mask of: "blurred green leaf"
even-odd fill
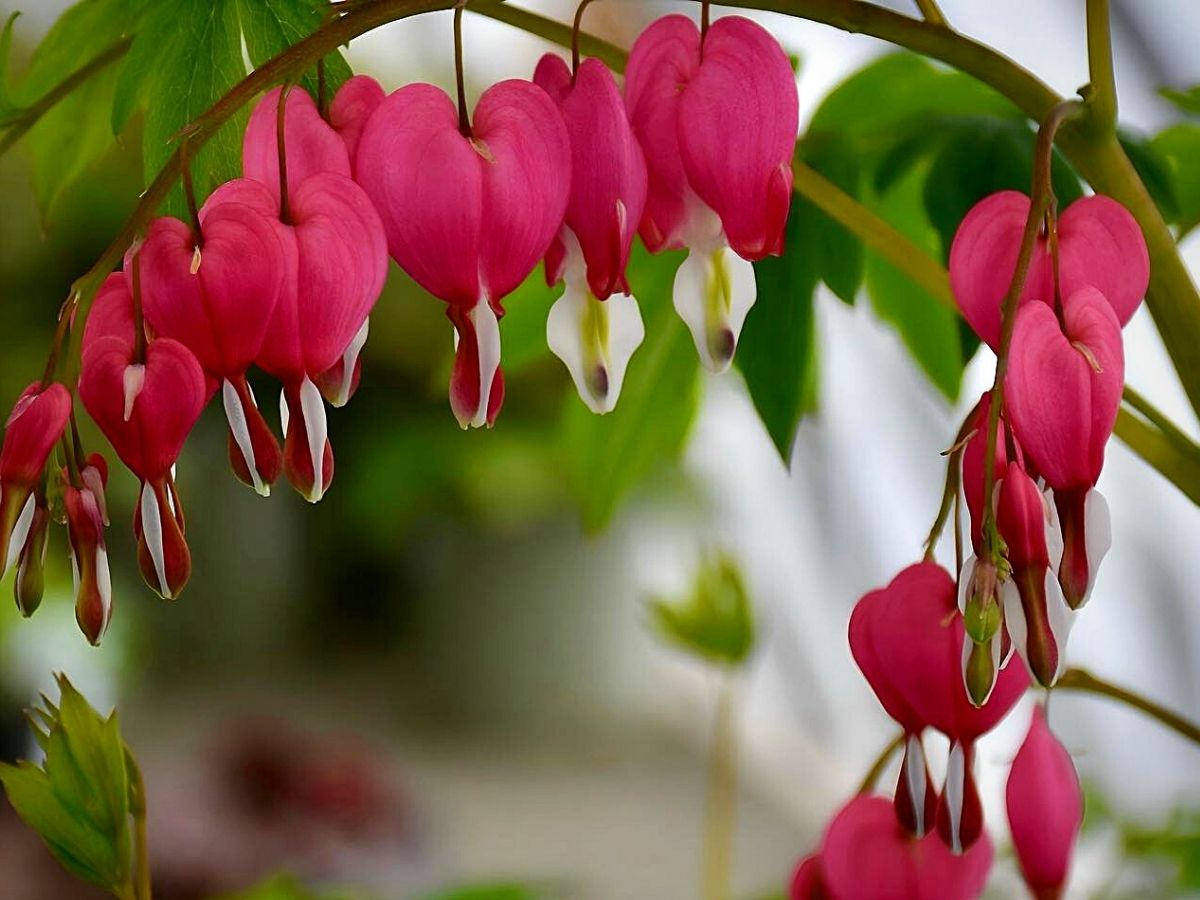
[[[797,196],[793,201],[787,225],[785,255],[766,259],[755,265],[759,296],[749,313],[739,342],[736,364],[742,372],[755,408],[784,462],[788,466],[796,433],[802,417],[815,409],[818,372],[815,334],[814,295],[818,280],[818,244],[815,237],[828,219],[804,198]]]
[[[46,700],[43,709],[31,713],[31,725],[46,757],[40,767],[24,761],[17,766],[0,765],[0,780],[11,804],[23,821],[38,833],[56,858],[74,875],[113,892],[128,887],[131,866],[130,795],[126,745],[122,741],[115,712],[103,719],[63,676],[57,676],[61,694],[58,706]]]
[[[244,891],[218,895],[214,900],[368,900],[371,895],[347,890],[336,890],[315,892],[307,888],[296,878],[287,874],[277,874]]]
[[[1189,114],[1200,116],[1200,85],[1195,85],[1187,89],[1181,90],[1168,87],[1160,87],[1158,93],[1182,111]]]
[[[324,0],[237,0],[242,30],[251,62],[257,67],[312,33],[322,22],[330,4]],[[353,74],[340,51],[325,57],[326,99],[331,100],[337,89]],[[318,95],[318,81],[315,68],[304,75],[300,83],[315,99]]]
[[[877,314],[896,328],[913,357],[937,388],[951,401],[958,397],[965,360],[957,312],[926,292],[879,255],[868,251],[866,273],[867,289]],[[878,201],[875,208],[886,220],[932,255],[937,256],[939,239],[925,212],[923,201],[924,167],[911,172]]]
[[[12,42],[12,34],[15,23],[20,14],[20,11],[12,13],[6,21],[2,31],[0,31],[0,119],[17,108],[11,97],[8,81],[8,73]]]
[[[664,638],[682,648],[712,662],[734,666],[742,664],[753,649],[755,638],[753,612],[740,571],[729,556],[721,554],[702,562],[690,595],[679,601],[651,600],[650,607],[655,626]]]
[[[516,290],[505,298],[504,305],[507,312],[502,322],[503,361],[506,374],[512,375],[550,355],[546,334],[546,323],[550,308],[563,292],[563,286],[548,287],[541,265]]]
[[[963,73],[937,66],[925,58],[909,52],[899,52],[883,56],[849,77],[830,93],[815,112],[809,127],[809,135],[827,132],[840,133],[861,142],[882,134],[894,134],[898,128],[911,126],[913,122],[925,118],[953,115],[1017,115],[1015,107],[998,93]]]
[[[1158,150],[1152,141],[1140,135],[1121,130],[1118,135],[1120,143],[1164,218],[1170,224],[1177,223],[1180,219],[1180,206],[1175,190],[1175,184],[1171,165]]]
[[[807,201],[797,197],[796,201],[804,206],[804,241],[814,254],[820,279],[845,303],[853,305],[863,279],[864,256],[862,243],[854,234]],[[802,160],[855,200],[860,198],[860,169],[857,156],[849,141],[842,134],[813,135],[800,143],[798,151]]]
[[[1178,216],[1181,232],[1185,233],[1200,223],[1200,125],[1188,123],[1173,126],[1156,135],[1149,143],[1169,168],[1175,200],[1178,206]]]
[[[626,494],[659,466],[679,456],[698,407],[698,362],[691,336],[672,308],[672,284],[682,255],[673,253],[651,257],[638,245],[631,262],[629,279],[635,296],[640,300],[647,338],[632,357],[616,410],[601,417],[590,412],[572,390],[567,397],[562,449],[571,487],[580,504],[585,528],[594,532],[606,524]]]
[[[513,883],[500,883],[491,885],[478,885],[444,889],[424,896],[420,900],[548,900],[553,894],[545,889]]]
[[[34,52],[28,68],[16,86],[14,100],[21,106],[29,105],[111,45],[136,31],[149,0],[82,0],[68,8],[57,18]]]
[[[146,108],[143,142],[143,166],[147,184],[176,149],[178,134],[246,75],[236,0],[178,0],[168,3],[155,3],[149,10],[123,66],[111,106],[111,126],[118,132],[136,108]],[[193,158],[191,167],[198,199],[201,203],[216,185],[240,174],[241,138],[248,112],[244,109],[227,121]],[[164,206],[166,212],[180,216],[186,211],[181,185],[176,185]]]

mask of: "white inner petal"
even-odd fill
[[[153,488],[149,483],[144,482],[141,489],[140,506],[143,535],[149,550],[159,585],[159,594],[165,599],[173,599],[165,570],[165,553],[163,543],[163,527],[159,508]]]
[[[1054,678],[1056,682],[1066,669],[1066,649],[1070,632],[1078,612],[1070,608],[1055,574],[1047,569],[1045,585],[1048,624],[1055,641],[1057,652],[1057,664]]]
[[[957,587],[958,591],[958,607],[960,612],[965,614],[969,590],[977,559],[974,555],[970,555],[965,560],[959,576]]]
[[[343,378],[336,397],[333,402],[334,407],[342,407],[348,402],[353,384],[353,378],[359,356],[368,338],[369,332],[369,319],[365,319],[361,327],[344,352],[342,357],[343,371]]]
[[[1084,517],[1085,545],[1088,561],[1089,574],[1087,590],[1081,603],[1080,608],[1088,601],[1095,584],[1099,567],[1112,545],[1111,517],[1109,507],[1105,498],[1099,491],[1093,488],[1088,493],[1085,499]]]
[[[123,373],[124,407],[123,413],[125,422],[129,422],[132,415],[134,404],[144,387],[145,377],[145,366],[139,364],[127,365]]]
[[[286,390],[280,390],[279,403],[281,430],[285,439],[290,422],[290,411],[286,397]]]
[[[600,302],[590,292],[586,284],[569,279],[564,295],[553,305],[547,320],[547,341],[550,348],[566,365],[581,398],[591,411],[603,415],[615,408],[631,356],[644,339],[645,331],[636,299],[629,295],[615,294]]]
[[[106,548],[102,544],[96,550],[96,580],[103,607],[101,634],[106,631],[110,621],[112,608],[112,592],[110,568]]]
[[[965,776],[965,755],[961,744],[956,741],[951,747],[944,787],[944,797],[949,811],[951,830],[951,849],[956,854],[962,854],[962,846],[960,833],[963,808]]]
[[[746,315],[756,300],[757,292],[755,274],[752,264],[738,256],[724,243],[709,251],[693,247],[677,273],[674,285],[673,298],[675,309],[690,330],[701,362],[711,371],[719,373],[729,368]]]
[[[19,558],[29,533],[34,516],[36,504],[35,496],[31,493],[25,503],[10,535],[5,567],[5,571],[12,568]]]
[[[479,402],[474,418],[463,424],[473,427],[481,427],[487,424],[491,390],[501,359],[501,344],[498,320],[486,296],[482,296],[469,314],[475,333],[478,355],[479,387]]]
[[[1024,610],[1016,584],[1010,579],[1003,584],[1001,591],[1004,608],[1005,621],[1013,647],[1028,668],[1027,641],[1027,624]],[[1053,574],[1048,571],[1048,580],[1054,578]]]
[[[328,437],[327,419],[323,400],[317,386],[306,376],[300,387],[301,409],[305,427],[314,480],[308,500],[314,504],[322,499],[324,491],[324,452]]]
[[[908,791],[913,808],[917,837],[923,837],[926,831],[925,814],[925,796],[927,788],[926,778],[927,774],[923,746],[918,735],[910,735],[907,742],[905,771]]]
[[[222,398],[227,420],[236,445],[241,453],[253,483],[254,490],[261,496],[269,496],[270,488],[262,480],[257,469],[253,444],[248,425],[247,415],[237,391],[233,384],[228,380],[224,380],[222,386]]]

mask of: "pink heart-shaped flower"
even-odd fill
[[[1096,288],[1107,299],[1122,326],[1127,323],[1143,299],[1149,283],[1149,258],[1143,235],[1135,219],[1120,203],[1099,194],[1075,201],[1057,220],[1060,294],[1065,299],[1088,285]],[[1013,278],[1030,201],[1024,193],[1004,190],[985,198],[969,211],[958,228],[951,249],[949,266],[953,290],[963,315],[977,334],[994,349],[998,348],[1001,326],[1001,306]],[[1039,236],[1020,300],[1022,306],[1033,300],[1054,304],[1053,266],[1047,239]]]
[[[324,172],[350,177],[352,169],[346,143],[334,128],[322,118],[312,97],[303,88],[291,88],[285,102],[284,138],[287,155],[287,176],[289,196],[305,181],[313,175]],[[243,173],[245,177],[264,183],[278,203],[279,191],[278,115],[281,89],[277,87],[266,93],[256,106],[249,120],[243,139]]]

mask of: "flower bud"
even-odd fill
[[[14,582],[14,593],[17,606],[23,616],[29,618],[41,604],[44,592],[44,569],[50,513],[44,496],[35,494],[32,518],[19,550],[16,575]]]
[[[1035,709],[1028,733],[1013,762],[1006,787],[1006,807],[1014,846],[1023,876],[1032,894],[1040,900],[1060,897],[1069,871],[1072,852],[1083,818],[1083,798],[1075,768],[1068,752],[1051,732],[1046,720],[1045,710],[1040,706]]]
[[[104,522],[98,497],[89,487],[72,485],[64,473],[63,493],[73,574],[77,621],[81,630],[92,645],[98,645],[111,619],[112,605],[111,583],[104,532]]]
[[[938,801],[936,789],[930,776],[921,738],[916,734],[909,734],[906,738],[902,763],[893,803],[898,819],[905,829],[918,838],[923,837],[934,823]]]
[[[1089,599],[1101,561],[1111,547],[1111,523],[1108,505],[1103,496],[1093,488],[1089,489],[1054,491],[1053,499],[1061,531],[1062,553],[1058,565],[1058,583],[1069,607],[1073,610],[1081,608]]]

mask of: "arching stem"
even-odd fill
[[[286,104],[292,85],[285,83],[281,88],[278,102],[276,128],[279,180],[280,206],[280,220],[285,224],[291,224],[287,169],[286,136]]]
[[[1145,698],[1134,692],[1103,680],[1082,669],[1072,668],[1063,673],[1056,685],[1056,689],[1072,690],[1100,695],[1123,703],[1143,713],[1196,744],[1200,746],[1200,726],[1157,703]]]
[[[710,26],[711,20],[710,4],[709,0],[702,0],[701,17],[700,29],[701,31],[701,55],[703,52],[703,46],[704,40],[707,35]]]
[[[455,70],[460,132],[466,137],[470,138],[472,133],[469,113],[466,98],[462,26],[462,21],[466,3],[461,2],[455,7],[453,25],[454,33]]]
[[[575,14],[573,25],[571,46],[572,54],[572,72],[577,73],[581,61],[580,38],[581,29],[584,12],[593,0],[581,0]]]
[[[316,65],[318,94],[317,99],[318,110],[323,119],[328,120],[329,116],[327,90],[328,92],[325,62],[325,57],[320,57]]]
[[[906,735],[902,732],[884,747],[861,782],[857,794],[869,794],[874,790],[879,779],[882,775],[893,755],[898,752],[904,746]]]
[[[132,281],[131,290],[134,325],[134,343],[133,360],[135,364],[144,364],[146,357],[146,341],[141,286],[140,248],[134,254],[132,260]]]
[[[185,137],[181,140],[179,152],[180,156],[181,177],[185,200],[197,248],[203,244],[203,238],[197,201],[191,169],[191,142],[190,137]]]

